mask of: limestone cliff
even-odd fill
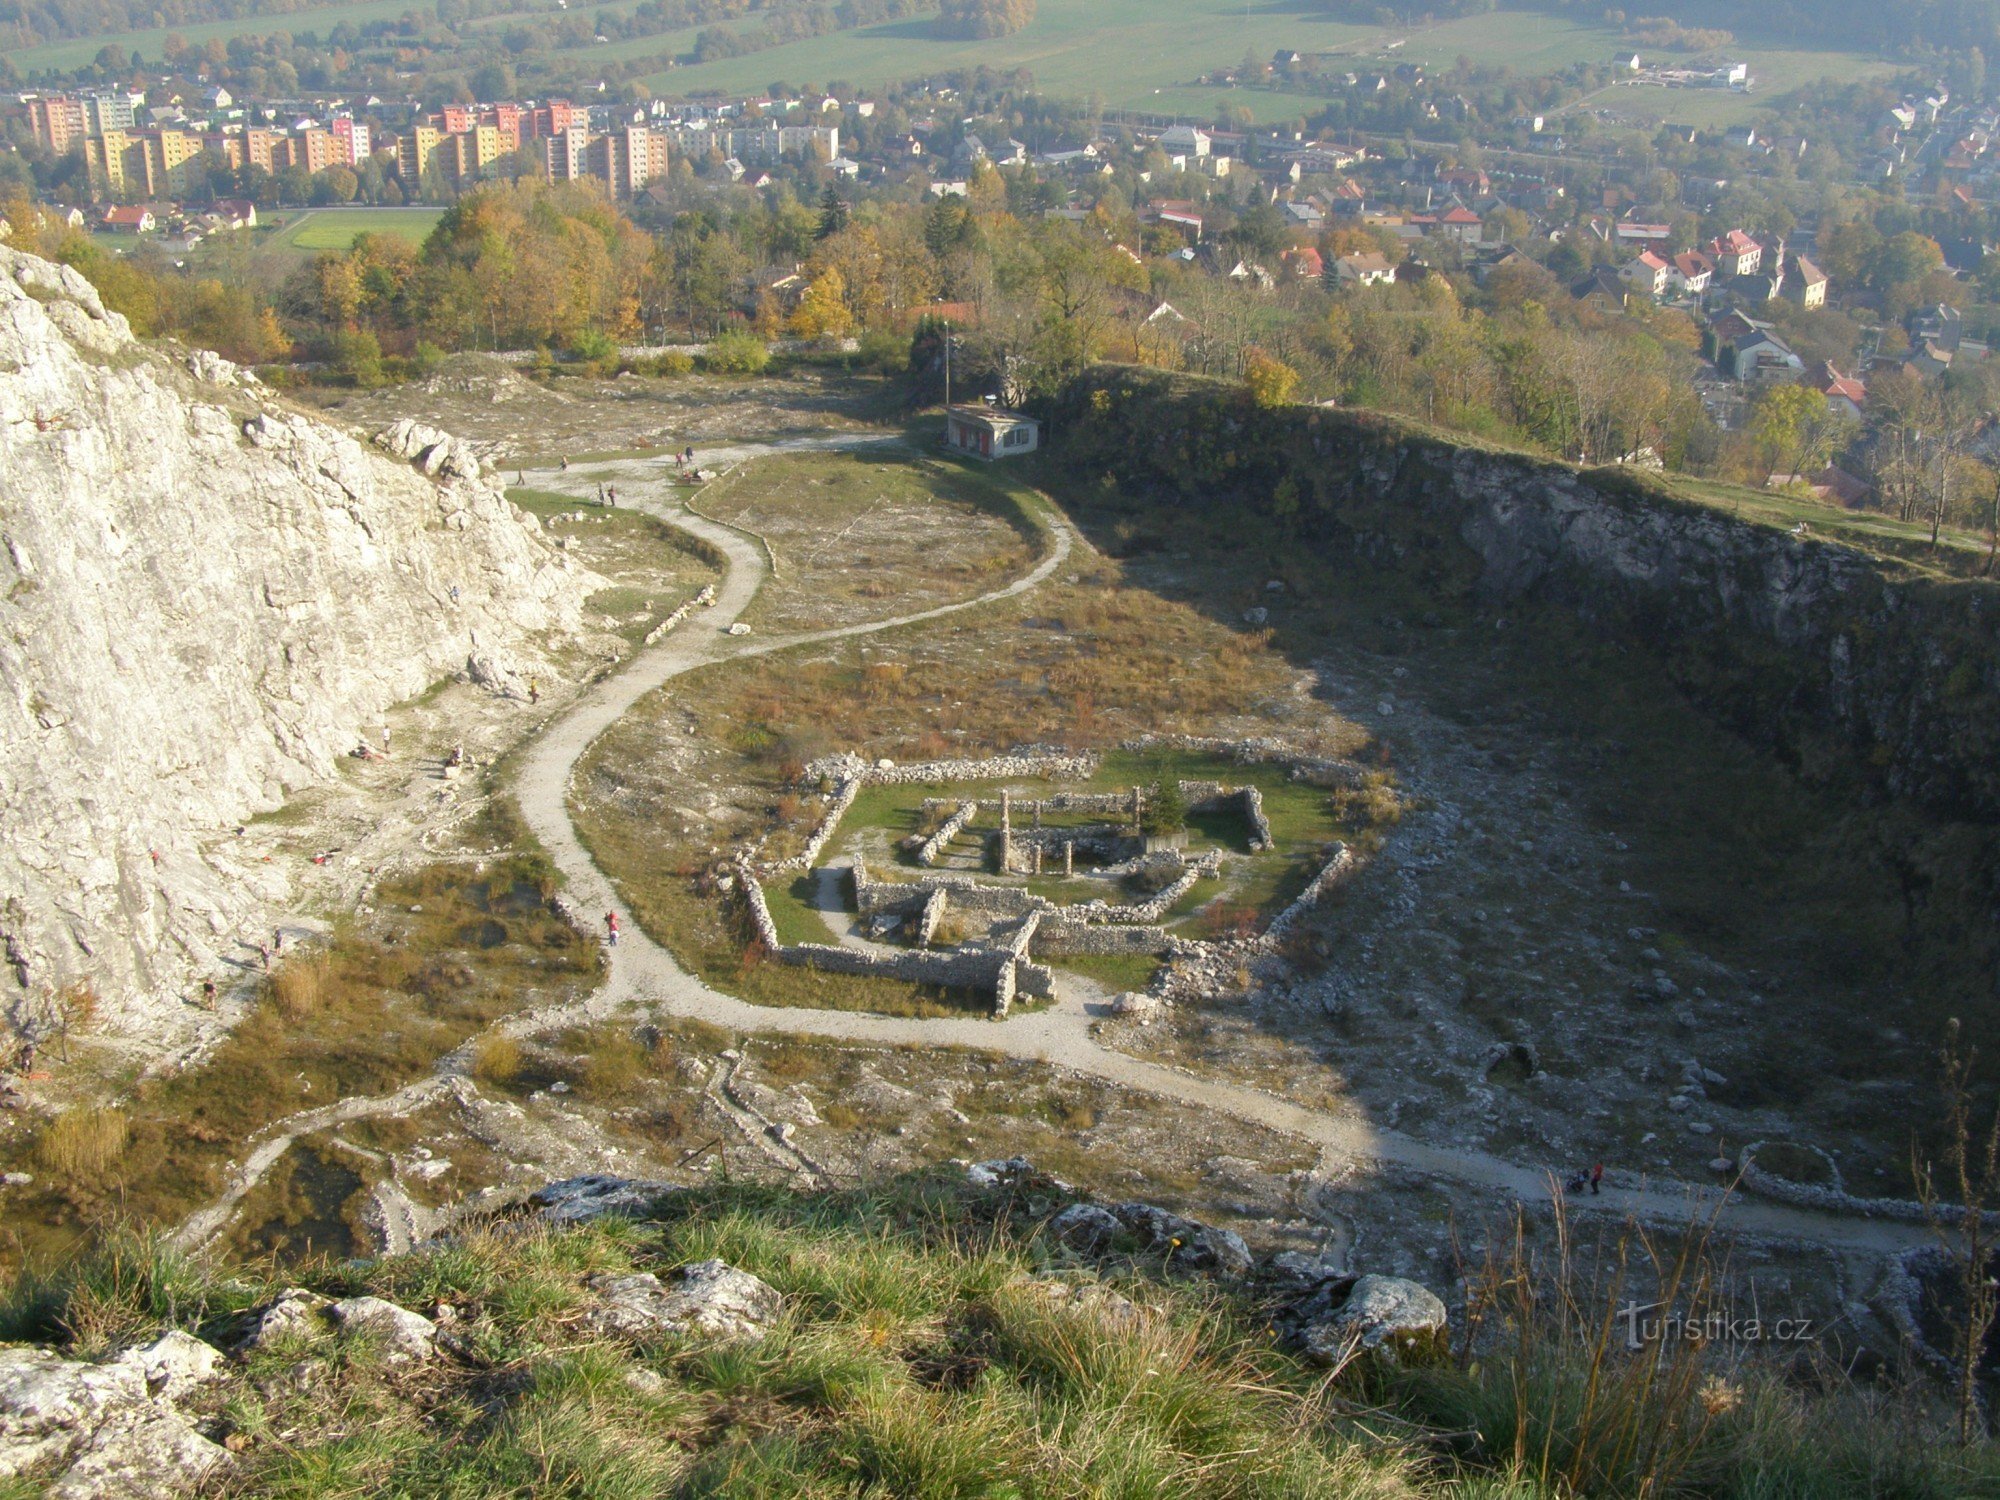
[[[1272,539],[1371,569],[1396,568],[1441,597],[1476,598],[1488,607],[1540,600],[1582,617],[1596,631],[1651,652],[1688,697],[1747,738],[1769,747],[1807,779],[1862,801],[1903,798],[1941,817],[2000,825],[2000,589],[1984,581],[1949,577],[1808,536],[1792,536],[1676,496],[1665,483],[1630,469],[1589,470],[1444,439],[1374,414],[1312,408],[1256,409],[1237,388],[1131,370],[1099,370],[1077,383],[1063,402],[1064,463],[1075,473],[1109,473],[1153,504],[1226,505],[1248,512]]]
[[[381,711],[482,658],[534,651],[579,626],[581,599],[602,581],[570,564],[453,444],[420,469],[284,406],[220,358],[144,345],[75,272],[0,246],[0,764],[0,940],[6,945],[0,1004],[19,1017],[71,983],[87,979],[120,1029],[141,1037],[246,934],[241,922],[283,893],[281,876],[232,863],[214,836],[330,775],[361,734],[378,733]]]

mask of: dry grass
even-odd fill
[[[44,1171],[70,1177],[101,1174],[123,1155],[131,1135],[125,1114],[116,1108],[70,1108],[53,1117],[36,1139],[34,1157]]]
[[[523,1063],[522,1049],[516,1039],[496,1033],[481,1039],[475,1048],[471,1064],[471,1074],[477,1081],[504,1088],[512,1084],[520,1074]]]
[[[282,1016],[294,1022],[305,1019],[321,1009],[331,970],[331,960],[323,950],[287,959],[270,975],[267,986],[270,1000]]]
[[[704,512],[767,537],[779,560],[779,573],[763,586],[745,617],[765,629],[811,629],[931,608],[990,590],[1030,566],[1041,538],[1020,507],[1021,491],[1010,479],[913,458],[908,452],[792,455],[761,460],[718,481],[696,502]]]
[[[0,1224],[0,1259],[18,1263],[70,1254],[107,1222],[122,1221],[142,1226],[172,1223],[218,1191],[227,1165],[258,1130],[291,1112],[340,1098],[385,1092],[422,1076],[443,1056],[500,1016],[519,1008],[582,993],[597,982],[596,949],[552,912],[542,892],[547,869],[534,859],[490,862],[483,871],[455,863],[382,882],[376,927],[339,929],[322,951],[296,956],[274,974],[265,999],[206,1060],[191,1069],[138,1083],[124,1104],[124,1150],[108,1155],[89,1146],[57,1146],[70,1164],[10,1193],[6,1220]]]

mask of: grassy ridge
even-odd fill
[[[988,1193],[940,1171],[819,1195],[723,1184],[669,1196],[646,1222],[608,1221],[564,1232],[515,1223],[477,1229],[401,1258],[328,1264],[280,1282],[216,1273],[145,1244],[118,1244],[47,1279],[19,1279],[0,1300],[0,1339],[36,1339],[98,1357],[173,1325],[226,1345],[281,1284],[453,1310],[454,1355],[397,1367],[365,1340],[305,1332],[255,1352],[209,1418],[240,1459],[229,1493],[250,1496],[935,1497],[1001,1500],[1215,1496],[1302,1500],[1553,1500],[1557,1496],[1704,1495],[1727,1499],[1991,1494],[1995,1452],[1944,1447],[1920,1393],[1783,1381],[1774,1372],[1706,1356],[1628,1359],[1553,1335],[1583,1331],[1530,1304],[1471,1353],[1410,1369],[1352,1368],[1336,1377],[1292,1354],[1271,1329],[1278,1288],[1168,1279],[1159,1258],[1128,1244],[1087,1262],[1042,1232],[1069,1195],[1045,1177]],[[778,1325],[754,1344],[613,1339],[583,1332],[588,1274],[674,1268],[715,1257],[763,1279],[786,1299]]]

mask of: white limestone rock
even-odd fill
[[[438,1326],[431,1320],[378,1297],[364,1296],[338,1300],[327,1310],[344,1335],[361,1337],[378,1346],[386,1363],[393,1365],[415,1364],[435,1357],[438,1352]]]
[[[783,1311],[783,1297],[766,1283],[717,1259],[685,1266],[668,1285],[651,1273],[591,1276],[585,1283],[600,1299],[585,1313],[585,1326],[597,1336],[641,1342],[673,1337],[694,1337],[730,1341],[752,1341],[762,1338]]]
[[[1339,1367],[1362,1353],[1393,1362],[1420,1351],[1428,1351],[1448,1327],[1448,1312],[1443,1302],[1425,1286],[1407,1279],[1367,1274],[1355,1281],[1345,1300],[1330,1318],[1312,1324],[1303,1331],[1302,1342],[1308,1356],[1323,1364]]]
[[[87,979],[101,998],[101,1024],[156,1056],[204,1024],[181,1000],[211,973],[229,934],[264,931],[286,894],[281,867],[219,858],[214,840],[299,792],[332,780],[360,730],[463,666],[472,652],[535,660],[584,634],[583,600],[604,582],[554,550],[536,519],[516,509],[449,443],[431,479],[376,447],[291,408],[217,359],[141,343],[74,270],[0,244],[0,475],[5,475],[6,535],[0,549],[0,675],[10,686],[0,713],[0,889],[0,946],[19,992],[44,995]]]
[[[609,1216],[639,1218],[652,1211],[661,1199],[681,1190],[665,1182],[600,1175],[583,1175],[548,1184],[531,1195],[529,1202],[540,1209],[539,1218],[553,1224],[583,1223]]]
[[[174,1402],[216,1376],[217,1352],[187,1335],[174,1333],[104,1364],[70,1360],[49,1350],[29,1347],[0,1348],[0,1479],[37,1471],[48,1476],[51,1500],[149,1500],[191,1491],[232,1460],[225,1450],[198,1433]]]
[[[326,1331],[326,1313],[332,1304],[331,1299],[306,1289],[286,1288],[274,1300],[253,1314],[249,1326],[235,1347],[238,1355],[246,1355],[274,1343],[312,1336]]]

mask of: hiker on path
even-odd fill
[[[606,500],[607,505],[612,508],[616,508],[616,495],[615,486],[607,486],[605,490]]]
[[[1590,1190],[1593,1195],[1598,1195],[1601,1189],[1601,1185],[1605,1172],[1605,1168],[1602,1162],[1598,1162],[1593,1167],[1590,1174]]]
[[[609,947],[616,947],[619,935],[619,920],[615,911],[607,911],[605,918],[608,936],[607,941]]]
[[[385,759],[391,755],[391,732],[389,727],[384,725],[381,731],[381,753]]]
[[[217,1008],[217,987],[215,982],[212,978],[203,980],[201,988],[202,1000],[204,1008],[212,1012]]]
[[[605,505],[605,486],[601,481],[597,487],[597,498],[600,506]]]
[[[538,703],[539,694],[538,679],[531,678],[529,685],[528,694],[531,705]]]

